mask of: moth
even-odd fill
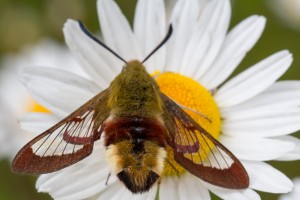
[[[141,62],[137,60],[126,61],[99,40],[79,21],[79,25],[85,34],[124,62],[125,64],[120,74],[113,80],[108,88],[101,92],[61,121],[26,144],[14,158],[12,168],[14,172],[25,174],[41,174],[54,172],[74,164],[88,156],[93,152],[94,143],[102,137],[105,150],[105,156],[112,173],[133,193],[142,193],[147,191],[160,179],[165,165],[170,164],[167,159],[167,152],[165,148],[169,147],[173,150],[174,160],[187,171],[207,182],[224,188],[239,189],[247,188],[249,184],[249,179],[246,171],[241,163],[234,155],[188,115],[177,103],[161,92],[154,78],[148,74],[143,64],[154,53],[170,38],[173,30],[171,24],[166,36],[160,44]]]

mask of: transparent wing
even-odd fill
[[[105,90],[93,98],[64,119],[49,129],[32,140],[23,147],[16,156],[13,162],[13,171],[19,173],[37,174],[48,173],[56,171],[73,164],[81,160],[92,153],[94,141],[99,139],[101,135],[101,124],[107,117],[109,112],[106,107],[108,95],[108,91]]]
[[[209,134],[174,102],[164,94],[162,94],[162,99],[165,104],[165,111],[166,125],[169,138],[169,144],[174,148],[174,159],[184,168],[191,173],[207,182],[211,183],[215,185],[227,188],[238,189],[247,188],[249,185],[249,179],[246,171],[238,159],[226,148]]]

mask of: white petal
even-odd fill
[[[266,19],[261,16],[251,16],[244,20],[228,33],[218,56],[208,71],[199,81],[208,89],[213,89],[220,85],[224,81],[228,78],[231,73],[235,70],[245,56],[248,51],[254,46],[261,35],[265,26]]]
[[[64,200],[69,199],[83,199],[94,195],[102,191],[108,187],[116,181],[116,176],[111,176],[108,182],[108,185],[105,184],[107,178],[110,171],[104,159],[104,149],[100,142],[96,142],[93,153],[88,157],[81,161],[71,166],[57,172],[52,173],[40,176],[37,181],[36,186],[39,192],[48,192],[53,198],[58,199]]]
[[[267,118],[271,118],[273,117],[275,118],[279,116],[281,117],[285,116],[300,115],[300,109],[296,107],[292,108],[283,108],[279,107],[271,109],[269,106],[265,106],[267,107],[254,107],[246,109],[225,109],[221,109],[222,117],[226,119],[223,121],[231,122],[235,121],[248,120],[259,119],[263,120]]]
[[[270,118],[274,117],[283,116],[291,116],[299,113],[300,97],[300,81],[281,81],[275,83],[267,89],[262,93],[236,106],[230,107],[221,108],[222,117],[226,119],[225,121],[234,121],[254,119]]]
[[[137,2],[137,6],[135,14],[134,23],[134,32],[137,38],[139,45],[141,48],[143,58],[145,58],[162,40],[165,36],[166,32],[166,20],[164,4],[163,0],[150,0],[152,1],[145,0],[141,0]],[[157,70],[161,71],[165,63],[166,49],[165,44],[153,55],[145,63],[146,69],[150,72]]]
[[[197,18],[199,14],[199,7],[198,0],[188,0],[190,1],[182,0],[178,0],[173,10],[170,22],[173,26],[174,30],[172,35],[170,39],[167,44],[167,55],[166,66],[165,71],[169,71],[178,72],[182,58],[184,52],[188,41],[189,41],[189,35],[196,29],[195,25],[197,21]]]
[[[194,77],[197,71],[200,70],[204,70],[200,64],[199,63],[203,60],[205,60],[205,57],[208,50],[212,44],[210,43],[213,43],[212,40],[210,33],[212,33],[210,31],[201,27],[199,27],[191,37],[191,38],[188,43],[185,51],[183,52],[183,56],[181,66],[181,71],[180,73],[186,76],[190,77]]]
[[[300,178],[298,177],[297,177],[294,179],[293,180],[294,187],[292,192],[286,194],[280,195],[279,200],[298,200],[300,195]]]
[[[271,87],[266,90],[267,93],[274,93],[290,91],[300,91],[300,81],[292,80],[284,80],[286,81],[281,81],[277,82],[271,86]]]
[[[73,111],[91,98],[96,94],[100,92],[99,87],[89,80],[74,74],[69,73],[61,70],[51,68],[39,67],[34,68],[26,68],[22,74],[21,80],[28,89],[35,100],[47,108],[52,112],[56,114],[61,117],[64,117],[68,114]]]
[[[235,190],[218,187],[205,182],[203,182],[203,186],[204,184],[211,192],[215,194],[221,198],[225,200],[260,200],[260,196],[254,191],[251,189],[250,188],[246,189]]]
[[[117,58],[111,53],[93,40],[86,35],[81,29],[78,22],[73,20],[67,20],[64,26],[63,30],[66,42],[70,49],[72,53],[80,64],[83,70],[103,89],[107,88],[110,83],[113,79],[121,70],[124,63]]]
[[[172,13],[174,7],[177,1],[178,0],[165,0],[164,3],[165,1],[166,17],[167,21],[171,21],[170,20]]]
[[[145,193],[139,194],[134,194],[130,191],[119,181],[115,182],[110,188],[107,188],[104,192],[100,193],[98,199],[101,200],[103,199],[118,200],[122,199],[127,200],[154,200],[156,195],[157,190],[157,186],[154,186],[154,187],[150,189],[150,191]]]
[[[210,200],[210,195],[208,189],[206,189],[204,185],[202,185],[198,178],[188,173],[186,173],[180,177],[180,179],[178,188],[180,200],[184,200],[186,199],[190,200],[197,199]]]
[[[120,189],[116,191],[113,195],[108,198],[108,199],[113,200],[118,200],[123,199],[128,200],[132,199],[130,197],[128,198],[129,197],[125,195],[129,193],[128,192],[126,188],[123,186],[123,188],[120,182],[119,185],[118,183]]]
[[[285,161],[300,160],[300,140],[298,138],[291,136],[282,136],[280,137],[276,137],[276,139],[278,139],[282,141],[286,141],[290,142],[294,144],[294,148],[290,151],[285,154],[279,158],[278,158],[275,160]]]
[[[23,146],[25,144],[35,136],[35,135],[21,131],[15,115],[11,112],[10,108],[7,104],[3,102],[1,98],[0,99],[0,152],[0,160],[2,159],[6,159],[8,158],[11,162],[17,153]]]
[[[226,108],[221,108],[222,112],[222,116],[226,118],[228,117],[232,117],[235,115],[241,114],[241,112],[245,113],[250,111],[256,112],[260,110],[264,112],[267,110],[274,112],[273,110],[288,109],[297,109],[300,104],[300,81],[280,81],[273,84],[262,93],[256,96],[255,97],[235,106]]]
[[[123,194],[122,199],[135,200],[145,200],[149,199],[151,200],[155,200],[156,193],[153,193],[149,194],[149,192],[144,193],[140,194],[132,194],[127,188],[126,191],[124,195]],[[154,189],[153,187],[154,191],[156,191],[155,188]]]
[[[97,5],[99,17],[99,20],[101,24],[101,28],[104,39],[106,44],[114,51],[119,55],[126,60],[138,59],[142,59],[142,55],[135,37],[128,22],[125,17],[122,13],[120,9],[114,1],[102,0],[98,0]]]
[[[110,199],[110,200],[114,198],[115,198],[115,196],[122,194],[125,192],[125,188],[124,187],[121,183],[120,181],[116,181],[113,183],[108,187],[100,193],[96,196],[98,196],[97,200]]]
[[[34,112],[36,113],[28,113],[20,119],[21,127],[22,129],[36,134],[41,133],[48,129],[58,122],[60,119],[56,116],[52,114],[42,113],[38,113]]]
[[[155,200],[157,195],[158,187],[158,186],[156,183],[150,190],[147,194],[147,198],[144,199],[148,200]]]
[[[178,177],[172,176],[174,177],[163,177],[160,184],[159,195],[159,199],[165,199],[180,200],[178,192],[178,186],[179,182]]]
[[[245,160],[263,161],[268,160],[272,160],[281,156],[294,149],[294,143],[285,141],[282,141],[274,139],[258,138],[244,138],[228,137],[224,135],[222,135],[220,139],[221,143],[229,149],[236,156],[240,159]]]
[[[157,185],[155,185],[149,190],[151,191],[141,194],[132,194],[120,181],[116,181],[102,192],[101,193],[97,195],[99,200],[107,199],[112,200],[117,200],[121,199],[128,200],[155,200],[156,195],[157,191]]]
[[[279,116],[267,118],[263,118],[247,120],[233,121],[224,121],[222,125],[222,132],[228,135],[238,137],[268,137],[284,135],[292,133],[300,129],[300,125],[299,123],[300,119],[300,115],[298,111],[290,115],[286,116]]]
[[[248,69],[242,73],[238,75],[223,85],[215,94],[215,98],[218,103],[219,107],[226,107],[235,105],[247,100],[253,97],[261,92],[271,85],[276,80],[286,71],[292,62],[292,58],[291,54],[287,51],[281,51],[267,58]]]
[[[293,186],[292,182],[282,173],[271,166],[265,163],[261,162],[249,162],[243,161],[245,162],[242,162],[247,171],[250,178],[250,187],[257,190],[266,192],[275,193],[285,193],[291,191],[291,190]]]
[[[211,66],[214,61],[217,57],[220,51],[222,45],[226,36],[230,21],[231,11],[230,1],[228,0],[218,1],[220,0],[215,0],[213,1],[208,1],[202,15],[200,19],[200,26],[206,31],[210,34],[210,43],[207,49],[204,53],[203,59],[198,62],[196,70],[192,77],[196,80],[200,80],[203,75]],[[197,49],[201,48],[199,45]]]

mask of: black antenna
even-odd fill
[[[121,57],[115,52],[103,43],[95,36],[88,30],[80,20],[78,20],[79,24],[80,27],[83,32],[89,37],[99,44],[110,52],[125,63],[126,65],[127,63],[127,61]]]
[[[167,42],[171,35],[173,31],[172,24],[170,24],[169,27],[167,35],[165,37],[161,43],[147,56],[142,62],[143,63],[151,57],[159,48]]]

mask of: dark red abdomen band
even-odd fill
[[[123,140],[130,140],[135,139],[148,140],[156,142],[160,146],[165,146],[166,138],[166,131],[164,126],[162,122],[154,118],[155,119],[144,117],[140,117],[136,116],[134,117],[120,117],[106,121],[103,125],[104,139],[104,145],[107,146],[119,142]]]

